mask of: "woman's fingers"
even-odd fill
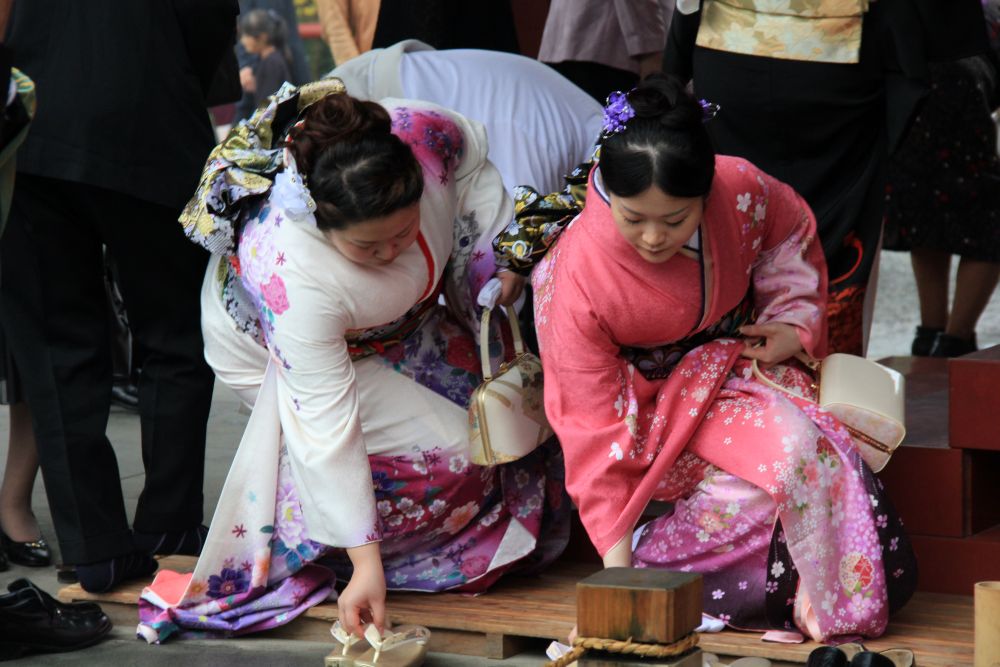
[[[749,338],[758,337],[766,337],[774,334],[776,330],[776,326],[773,324],[753,324],[749,325],[745,325],[739,328],[739,333],[744,336]]]
[[[383,632],[386,626],[386,617],[384,600],[372,600],[370,609],[372,616],[372,621],[381,634]]]
[[[347,633],[361,636],[362,632],[360,628],[360,616],[359,609],[356,605],[350,604],[338,605],[338,610],[341,623]]]
[[[501,271],[496,275],[502,285],[502,289],[501,294],[497,301],[500,305],[511,306],[520,296],[523,290],[526,279],[518,274],[508,271]]]

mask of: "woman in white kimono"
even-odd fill
[[[202,556],[192,576],[162,572],[140,601],[140,632],[151,642],[176,633],[227,637],[281,625],[329,595],[337,572],[348,573],[349,583],[339,596],[340,619],[349,632],[368,622],[383,626],[385,589],[482,591],[509,569],[542,565],[560,553],[566,538],[561,458],[546,446],[507,467],[481,468],[469,464],[466,405],[480,379],[475,295],[496,270],[490,243],[512,218],[512,207],[496,169],[485,159],[488,144],[481,126],[429,103],[393,99],[364,103],[345,94],[339,80],[328,80],[296,90],[289,85],[213,152],[198,192],[181,218],[192,239],[214,252],[202,293],[206,357],[216,374],[254,409],[220,500]],[[519,277],[501,272],[507,302],[519,292]]]

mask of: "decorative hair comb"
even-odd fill
[[[608,96],[606,104],[604,108],[603,125],[603,136],[607,137],[613,134],[619,133],[625,129],[627,121],[634,117],[635,112],[628,100],[627,94],[620,91],[615,91]]]
[[[702,119],[704,123],[714,118],[719,112],[721,108],[719,105],[708,101],[704,99],[699,99],[699,105],[701,106],[703,118]]]
[[[628,99],[628,94],[621,91],[614,91],[608,97],[603,112],[603,130],[602,137],[605,138],[621,132],[626,128],[627,122],[635,116],[635,111]],[[702,112],[702,121],[706,122],[714,118],[720,112],[721,106],[701,98],[699,102]]]

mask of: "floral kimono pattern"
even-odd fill
[[[331,596],[336,579],[351,576],[345,548],[378,541],[390,590],[483,592],[505,572],[538,568],[556,558],[566,544],[569,529],[560,450],[552,442],[513,464],[485,469],[469,463],[466,407],[482,377],[475,339],[479,320],[474,298],[496,269],[489,243],[512,213],[498,174],[485,158],[486,144],[481,127],[431,104],[386,100],[395,134],[411,147],[426,176],[418,240],[389,266],[358,266],[342,258],[315,227],[312,200],[290,154],[285,152],[271,186],[265,199],[245,201],[235,223],[212,226],[218,208],[199,209],[191,229],[218,247],[235,250],[212,260],[203,290],[203,324],[208,362],[253,410],[221,496],[202,555],[190,576],[163,572],[140,596],[140,634],[153,643],[175,636],[231,637],[276,627]],[[492,353],[496,364],[508,354],[496,323]],[[229,228],[239,229],[238,240],[226,236]]]
[[[777,392],[756,380],[735,336],[739,323],[752,317],[747,301],[752,301],[757,323],[780,322],[794,326],[807,353],[821,357],[825,349],[825,268],[812,214],[794,191],[739,159],[719,156],[700,231],[702,253],[697,261],[679,254],[659,266],[643,262],[617,231],[593,171],[584,210],[565,230],[532,275],[539,341],[546,378],[546,410],[566,455],[567,487],[593,543],[602,554],[624,538],[633,542],[633,565],[702,572],[706,578],[705,609],[736,629],[802,629],[818,639],[882,635],[890,612],[907,601],[915,586],[916,569],[911,547],[880,485],[862,461],[843,425],[812,402],[812,378],[807,369],[790,362],[766,371],[798,396]],[[632,532],[647,503],[653,498],[674,502],[673,511]]]

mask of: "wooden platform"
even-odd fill
[[[475,597],[453,594],[389,594],[388,611],[393,623],[415,623],[429,627],[433,633],[430,650],[502,659],[531,648],[543,648],[550,640],[565,638],[575,623],[575,583],[597,569],[595,564],[557,563],[538,577],[510,577],[483,596]],[[908,606],[893,619],[885,636],[866,644],[874,649],[902,647],[913,649],[920,667],[959,667],[973,664],[973,597],[918,593]],[[803,664],[816,643],[792,645],[761,642],[758,634],[727,632],[701,635],[702,649],[725,657],[763,657],[788,663]],[[76,585],[63,588],[58,595],[62,601],[90,600],[99,602],[120,628],[137,623],[136,602],[144,583],[137,582],[101,595],[88,594]],[[285,626],[266,634],[274,637],[330,642],[329,627],[337,615],[336,604],[319,605]],[[178,571],[190,571],[195,563],[192,557],[169,557],[161,560],[161,567]]]

